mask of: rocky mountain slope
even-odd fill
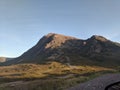
[[[83,65],[92,65],[109,66],[107,67],[111,66],[120,65],[120,44],[118,43],[113,42],[101,36],[95,35],[85,40],[80,39],[68,36],[61,35],[61,34],[50,33],[47,35],[43,36],[37,44],[30,49],[24,53],[19,57],[14,59],[15,60],[8,61],[4,63],[1,64],[3,65],[7,65],[23,63],[43,63],[49,61],[57,61],[63,63],[65,63],[69,65],[75,64],[76,65],[82,64]]]

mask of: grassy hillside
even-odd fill
[[[119,71],[116,69],[105,68],[97,66],[90,66],[80,65],[75,66],[67,65],[56,62],[49,62],[47,63],[42,65],[38,64],[21,64],[9,66],[4,66],[0,67],[0,81],[1,85],[0,86],[0,90],[64,90],[64,89],[75,85],[80,83],[91,79],[97,76],[107,73],[114,73]]]

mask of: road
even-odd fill
[[[68,90],[105,90],[105,87],[116,82],[119,82],[120,80],[120,74],[106,74],[108,75],[104,75],[100,77],[98,77],[94,79],[84,83],[82,83],[74,87],[67,89]]]

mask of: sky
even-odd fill
[[[118,42],[120,42],[120,0],[0,0],[0,56],[11,57],[17,57],[19,56],[37,43],[41,37],[47,34],[52,32],[76,37],[82,39],[86,39],[92,36],[93,35],[101,35],[111,40]]]

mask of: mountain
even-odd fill
[[[10,61],[8,61],[4,63],[1,64],[3,65],[7,65],[23,63],[45,63],[48,61],[55,61],[67,64],[72,64],[81,65],[79,64],[85,65],[89,64],[90,65],[109,66],[107,67],[111,66],[120,65],[120,44],[109,40],[102,36],[97,35],[93,35],[93,36],[85,40],[76,38],[75,37],[65,36],[60,34],[50,33],[41,38],[37,44],[27,51],[21,55],[21,56],[14,59]]]

